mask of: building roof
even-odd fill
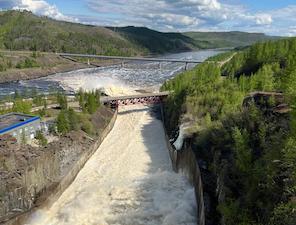
[[[40,119],[40,117],[27,115],[18,113],[10,113],[8,114],[7,114],[0,116],[0,135],[5,133],[9,131],[25,125]]]

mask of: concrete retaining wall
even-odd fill
[[[80,151],[83,150],[83,152],[73,166],[65,173],[65,171],[60,171],[61,167],[61,158],[56,154],[45,154],[54,157],[51,159],[42,157],[35,162],[42,165],[33,165],[29,168],[40,168],[38,176],[34,170],[32,175],[29,174],[24,176],[26,180],[31,177],[35,179],[25,181],[26,187],[18,188],[10,193],[9,194],[8,205],[9,209],[14,208],[19,209],[19,211],[9,211],[9,215],[4,217],[0,220],[0,224],[11,225],[17,225],[22,224],[37,207],[42,208],[50,207],[60,196],[74,180],[79,172],[88,160],[99,147],[105,138],[113,128],[117,117],[117,111],[116,111],[108,124],[95,142],[91,146],[88,150],[81,146],[68,146],[67,149],[61,149],[61,151],[67,151],[72,148],[79,148]],[[45,182],[41,182],[35,178],[39,177],[45,179],[52,179]],[[61,173],[66,174],[58,181],[55,181],[55,178],[60,176]],[[35,187],[32,193],[28,192],[28,186]],[[40,183],[41,184],[36,186],[41,187],[37,191],[35,186]],[[32,196],[33,194],[38,199],[36,202]],[[53,173],[49,176],[45,175],[44,173]],[[52,162],[56,162],[53,166]]]
[[[177,151],[174,147],[170,142],[167,133],[166,134],[166,140],[169,153],[171,160],[173,169],[175,172],[184,174],[188,179],[193,186],[195,190],[195,195],[197,207],[197,215],[198,219],[197,225],[205,225],[205,211],[203,193],[203,188],[200,170],[194,154],[190,146],[183,145],[182,149]],[[164,125],[165,119],[163,108],[161,104],[161,113]],[[166,133],[165,126],[164,128]]]
[[[71,169],[63,178],[52,193],[48,195],[46,202],[42,204],[46,206],[46,207],[50,207],[72,183],[78,174],[80,170],[84,167],[85,164],[99,147],[103,141],[109,133],[112,130],[116,120],[118,111],[116,111],[113,116],[108,125],[101,134],[98,139],[94,144],[89,151],[85,151],[81,156],[80,158],[76,163]]]

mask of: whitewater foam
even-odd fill
[[[159,225],[196,224],[196,210],[194,190],[183,175],[172,172],[161,121],[157,120],[148,106],[131,106],[121,108],[114,128],[77,176],[75,180],[55,203],[49,209],[37,211],[26,224],[33,225],[89,225],[93,224],[98,225]]]

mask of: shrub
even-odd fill
[[[94,129],[93,125],[90,121],[90,119],[88,115],[87,114],[83,114],[80,116],[81,130],[82,130],[88,134],[90,134],[90,135],[94,133]]]
[[[46,138],[44,136],[41,131],[37,131],[36,135],[36,139],[38,140],[40,145],[45,146],[46,146],[48,142]]]
[[[29,68],[39,67],[38,63],[34,60],[29,58],[26,58],[25,60],[18,63],[17,62],[16,68],[20,69]]]
[[[67,112],[64,110],[62,110],[59,114],[57,118],[57,129],[58,133],[63,134],[65,134],[69,132],[70,130],[69,119],[68,121]]]

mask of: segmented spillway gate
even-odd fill
[[[161,92],[157,93],[147,93],[143,94],[126,96],[112,97],[107,96],[105,97],[101,97],[100,102],[105,105],[110,105],[111,107],[115,107],[127,105],[142,104],[157,104],[163,102],[163,101],[169,94],[169,92]]]

